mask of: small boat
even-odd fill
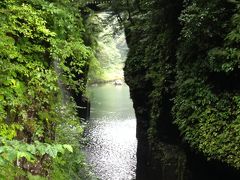
[[[115,80],[114,83],[114,85],[118,86],[119,85],[123,85],[123,82],[120,80]]]

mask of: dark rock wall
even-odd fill
[[[181,7],[181,2],[165,1],[153,2],[142,6],[140,14],[133,16],[133,24],[126,27],[126,34],[128,45],[130,49],[125,66],[125,79],[130,88],[130,93],[133,100],[137,119],[137,137],[138,141],[137,160],[137,179],[153,179],[176,180],[182,180],[187,179],[186,156],[180,145],[180,138],[178,130],[172,123],[172,117],[171,113],[172,105],[172,99],[174,95],[174,81],[175,74],[174,69],[176,61],[175,53],[177,42],[177,35],[179,30],[179,26],[177,18],[179,15]]]

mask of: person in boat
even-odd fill
[[[120,80],[115,80],[114,83],[114,85],[123,85],[123,82]]]

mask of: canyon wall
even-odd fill
[[[238,63],[235,55],[228,59],[224,59],[230,47],[236,53],[233,49],[238,46],[239,42],[225,42],[228,35],[232,33],[238,25],[234,24],[237,6],[233,3],[218,1],[203,3],[197,0],[186,2],[170,0],[163,0],[159,1],[135,1],[133,10],[129,11],[129,23],[125,25],[125,30],[129,51],[124,70],[126,83],[130,86],[131,97],[133,101],[137,119],[137,135],[138,143],[137,160],[137,180],[152,179],[172,180],[223,179],[230,178],[234,179],[239,178],[238,165],[238,158],[236,150],[238,142],[229,131],[234,130],[237,137],[238,107],[239,87],[233,84],[239,76]],[[227,137],[228,141],[224,141],[221,137]],[[226,105],[220,108],[221,103]],[[221,48],[224,53],[220,54]],[[229,125],[229,121],[234,123]]]

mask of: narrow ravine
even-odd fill
[[[86,136],[89,140],[88,144],[85,150],[88,162],[92,167],[93,171],[98,178],[102,180],[130,180],[135,178],[136,156],[136,149],[137,145],[136,136],[136,126],[135,115],[129,95],[129,89],[127,85],[115,86],[112,84],[103,84],[105,85],[93,86],[89,88],[91,103],[91,116],[86,131]]]

